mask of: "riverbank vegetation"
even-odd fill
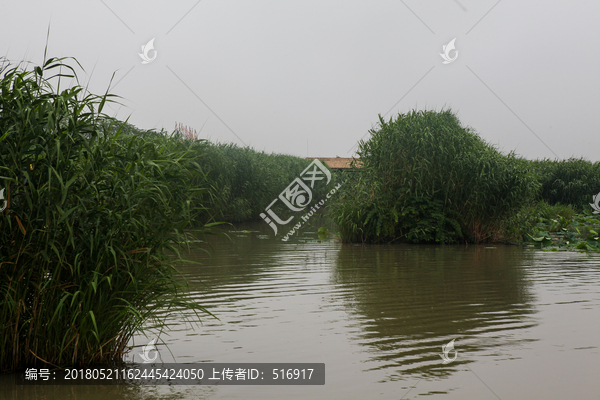
[[[552,251],[600,251],[599,233],[600,229],[600,215],[591,213],[584,207],[585,212],[577,213],[576,208],[570,205],[565,206],[560,204],[550,205],[544,199],[529,206],[525,207],[516,214],[508,219],[505,224],[506,229],[505,234],[506,241],[516,244],[526,244]]]
[[[120,129],[106,129],[99,123],[103,108],[112,99],[110,95],[97,96],[88,93],[79,85],[60,90],[60,81],[76,77],[75,70],[63,59],[51,58],[31,71],[4,61],[0,70],[0,179],[7,205],[0,218],[0,370],[12,370],[45,362],[51,365],[78,365],[119,360],[134,332],[150,321],[160,326],[156,311],[173,310],[183,307],[202,313],[202,306],[185,298],[183,287],[176,280],[172,256],[192,237],[185,230],[205,208],[198,200],[207,190],[193,185],[204,178],[193,159],[196,143],[163,137],[159,142],[150,136],[121,135]],[[210,229],[206,224],[199,231]]]
[[[528,167],[533,171],[541,185],[538,198],[546,202],[551,205],[559,204],[572,206],[576,211],[581,212],[585,210],[591,210],[589,206],[592,201],[592,196],[596,195],[600,190],[600,162],[593,163],[588,160],[573,158],[565,160],[540,160],[526,161]]]
[[[201,158],[197,161],[204,171],[215,189],[215,195],[211,207],[217,220],[231,222],[241,222],[257,220],[266,207],[278,198],[279,194],[300,175],[303,170],[308,167],[311,161],[292,156],[279,154],[269,154],[246,147],[242,148],[232,144],[216,144],[207,142]],[[317,200],[325,198],[328,187],[321,184],[312,188],[313,198]],[[291,211],[279,200],[272,208],[279,216]]]
[[[439,111],[413,111],[388,121],[380,119],[379,127],[370,131],[371,137],[359,143],[358,155],[363,165],[358,174],[350,176],[340,195],[334,199],[330,211],[344,241],[377,243],[399,241],[414,243],[454,243],[511,242],[529,240],[544,220],[555,218],[552,212],[570,210],[570,215],[563,217],[571,219],[577,214],[590,213],[589,205],[592,195],[600,191],[600,164],[578,159],[559,161],[543,160],[527,161],[511,153],[505,156],[481,139],[474,131],[461,125],[456,115],[451,110]]]
[[[345,186],[341,194],[334,201],[332,216],[339,227],[342,239],[349,241],[359,241],[379,243],[400,240],[413,243],[449,243],[482,242],[494,240],[500,229],[503,220],[533,200],[540,184],[532,173],[526,169],[514,154],[503,155],[482,140],[476,133],[461,125],[455,114],[449,110],[441,112],[425,111],[413,111],[388,121],[381,119],[379,128],[370,130],[371,137],[359,144],[358,154],[363,165],[357,179]]]
[[[101,124],[106,128],[115,132],[119,128],[124,134],[152,139],[159,142],[169,137],[193,143],[192,156],[197,169],[202,172],[200,180],[193,183],[197,187],[207,188],[202,197],[203,213],[196,217],[196,222],[223,221],[232,223],[259,220],[260,214],[312,162],[295,156],[262,152],[249,147],[241,147],[231,143],[214,143],[186,134],[194,130],[179,123],[172,133],[163,130],[159,132],[144,130],[126,122],[115,121],[104,117]],[[314,198],[320,199],[325,197],[328,188],[323,185],[317,185],[312,189]],[[278,214],[290,211],[282,202],[276,202],[272,208]]]
[[[113,119],[103,113],[105,106],[118,98],[109,94],[99,96],[88,93],[79,83],[63,89],[60,82],[77,78],[73,60],[52,58],[30,70],[0,58],[0,190],[4,189],[0,206],[7,205],[0,215],[0,372],[41,364],[67,366],[120,361],[133,334],[147,326],[161,327],[162,317],[176,310],[194,310],[198,318],[207,310],[187,297],[176,267],[181,262],[180,251],[191,243],[197,243],[199,235],[212,232],[216,222],[254,219],[310,162],[297,157],[270,155],[249,149],[188,138],[179,129],[172,133],[147,131]]]

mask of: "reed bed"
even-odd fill
[[[216,143],[206,142],[201,154],[195,160],[211,182],[213,191],[210,201],[210,208],[217,220],[231,222],[241,222],[259,220],[259,216],[269,204],[279,197],[277,196],[312,162],[303,158],[282,154],[271,154],[254,150],[248,147],[240,147],[234,144]],[[313,189],[313,198],[317,199],[324,198],[328,188],[324,185],[316,185]],[[277,212],[289,212],[281,202],[277,202],[273,208]]]
[[[235,223],[261,220],[260,215],[268,205],[276,199],[279,195],[312,162],[303,158],[284,154],[268,153],[248,147],[241,147],[231,143],[216,143],[200,138],[198,131],[181,123],[177,123],[174,132],[144,130],[126,122],[120,122],[118,126],[124,134],[154,138],[158,141],[165,137],[189,143],[195,167],[199,173],[193,185],[206,188],[200,198],[203,211],[196,216],[195,223],[200,224],[216,220]],[[324,198],[330,188],[324,185],[316,185],[312,189],[314,199]],[[117,125],[107,119],[103,119],[101,125],[108,130],[116,131]],[[277,212],[290,212],[280,201],[271,208]]]
[[[173,310],[193,310],[198,318],[206,309],[187,298],[176,268],[182,248],[193,242],[198,246],[197,233],[213,233],[217,220],[236,222],[254,220],[310,162],[302,158],[261,152],[228,144],[215,144],[199,138],[199,133],[179,123],[173,133],[144,130],[109,117],[102,112],[107,102],[116,101],[116,96],[107,93],[101,96],[90,94],[78,84],[65,89],[60,88],[61,79],[78,77],[68,58],[52,58],[31,70],[0,59],[0,190],[4,189],[7,205],[0,218],[0,371],[9,371],[40,364],[67,366],[120,361],[133,334],[149,324],[160,329],[163,317]],[[315,196],[324,196],[326,188],[316,188]]]
[[[535,174],[541,184],[540,199],[552,205],[560,204],[573,206],[579,212],[590,209],[589,205],[592,201],[592,197],[600,192],[600,162],[591,163],[591,161],[580,158],[571,158],[567,160],[540,160],[528,161],[528,166]]]
[[[540,186],[534,175],[514,154],[504,155],[481,139],[475,132],[462,126],[452,110],[439,111],[412,111],[385,122],[380,116],[379,128],[370,130],[370,138],[359,143],[358,156],[363,164],[355,178],[351,178],[331,205],[331,215],[338,226],[343,240],[354,242],[389,242],[397,240],[419,243],[483,242],[495,239],[504,219],[535,198]]]
[[[61,90],[60,80],[76,78],[75,70],[65,58],[51,58],[31,70],[0,59],[0,188],[4,188],[8,206],[0,216],[0,371],[7,371],[43,364],[66,366],[120,361],[131,336],[148,322],[160,328],[165,310],[192,309],[198,317],[205,310],[201,305],[188,299],[175,267],[180,249],[192,239],[186,230],[205,209],[202,200],[209,188],[196,185],[208,181],[196,162],[202,144],[165,137],[132,135],[123,131],[123,125],[102,115],[103,108],[114,96],[89,94],[79,84]],[[202,224],[200,232],[210,231],[211,225]]]

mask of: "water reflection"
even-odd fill
[[[338,256],[333,273],[333,283],[345,285],[352,290],[352,300],[347,309],[360,321],[361,328],[354,338],[363,346],[369,349],[371,369],[395,369],[389,379],[407,374],[446,375],[463,363],[469,363],[473,354],[493,354],[499,346],[505,351],[509,345],[518,346],[521,341],[530,340],[522,331],[536,325],[531,284],[523,267],[532,264],[533,253],[506,246],[487,248],[480,246],[461,247],[399,246],[360,246],[344,245]],[[454,363],[443,365],[440,358],[441,346],[456,338],[455,346],[460,355]]]

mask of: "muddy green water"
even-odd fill
[[[316,240],[316,233],[302,232],[302,236],[286,243],[274,238],[265,223],[238,227],[251,233],[230,233],[232,241],[211,237],[212,256],[198,249],[189,256],[204,265],[183,267],[194,297],[220,318],[204,317],[202,326],[191,327],[176,316],[170,317],[171,331],[160,337],[168,346],[157,346],[163,362],[321,362],[326,364],[326,384],[322,386],[163,386],[154,387],[92,386],[16,386],[3,377],[0,381],[0,399],[97,399],[118,400],[161,399],[600,399],[600,254],[552,253],[511,246],[447,246],[443,247],[407,245],[361,246]],[[442,346],[455,338],[456,361],[446,364],[441,361]],[[149,339],[136,336],[136,345],[144,345]],[[134,358],[141,348],[133,349]]]

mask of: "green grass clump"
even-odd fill
[[[125,134],[119,124],[103,116],[102,109],[112,95],[90,95],[79,85],[60,90],[60,79],[76,77],[75,70],[63,59],[51,58],[31,71],[0,59],[0,188],[4,188],[7,207],[0,215],[0,370],[7,371],[43,363],[64,366],[119,361],[131,336],[149,322],[159,327],[162,322],[159,312],[187,308],[202,312],[202,307],[185,296],[172,260],[189,238],[184,231],[203,210],[202,198],[207,188],[196,185],[207,180],[195,160],[203,145],[166,137]]]
[[[355,179],[351,179],[334,201],[332,215],[339,228],[343,240],[350,241],[384,242],[398,240],[419,243],[485,242],[494,239],[499,233],[503,220],[533,199],[540,185],[523,163],[512,154],[503,155],[468,128],[462,126],[455,114],[447,110],[442,112],[426,111],[413,111],[386,122],[381,117],[379,128],[370,130],[371,137],[359,145],[358,155],[363,165]]]

